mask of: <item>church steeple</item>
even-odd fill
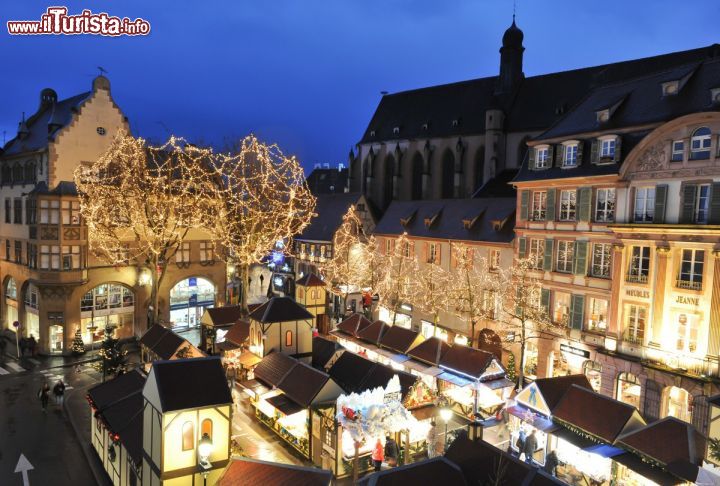
[[[524,37],[524,33],[517,27],[514,14],[512,25],[505,32],[502,40],[503,44],[500,50],[501,57],[500,64],[500,71],[496,88],[496,94],[510,94],[516,89],[519,83],[523,78],[522,64],[524,48],[522,44]]]

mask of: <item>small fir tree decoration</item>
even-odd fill
[[[102,367],[103,377],[117,373],[121,369],[125,362],[127,351],[122,349],[120,345],[119,340],[114,337],[114,328],[110,327],[105,327],[105,338],[103,341],[99,354],[101,358],[100,366]]]
[[[510,352],[509,353],[508,361],[507,365],[506,374],[507,379],[511,380],[511,381],[515,382],[517,378],[516,367],[516,362],[514,353]]]
[[[76,331],[72,344],[71,350],[74,355],[81,355],[85,353],[85,348],[84,343],[82,337],[80,327]]]

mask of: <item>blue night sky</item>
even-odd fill
[[[2,72],[0,76],[0,138],[4,129],[8,139],[14,136],[22,112],[32,113],[36,109],[41,88],[53,87],[61,99],[88,90],[99,65],[108,70],[114,98],[129,118],[134,133],[160,141],[171,132],[197,142],[216,144],[254,132],[267,142],[277,142],[286,153],[297,155],[307,169],[320,162],[345,162],[349,148],[359,140],[384,90],[391,92],[497,74],[502,33],[511,24],[512,0],[405,0],[143,1],[43,2],[0,0]],[[518,0],[518,25],[525,33],[525,75],[533,75],[699,47],[720,41],[720,4],[717,0],[680,2],[676,0],[579,2],[575,0]],[[95,36],[9,36],[4,23],[8,20],[37,20],[49,5],[67,5],[73,14],[84,8],[130,18],[142,17],[151,22],[153,32],[147,37],[102,38]]]

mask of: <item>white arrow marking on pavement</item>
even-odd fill
[[[23,482],[23,486],[29,486],[28,471],[34,469],[33,467],[24,455],[21,453],[20,457],[17,464],[14,472],[17,473],[19,472],[22,473]]]
[[[11,362],[7,362],[6,365],[8,367],[17,372],[21,372],[26,370],[25,369],[15,363]]]
[[[11,373],[9,372],[3,368],[1,366],[0,368],[0,375],[4,375],[9,374]]]

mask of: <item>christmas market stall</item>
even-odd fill
[[[214,354],[218,351],[215,344],[223,342],[230,327],[243,317],[242,306],[238,305],[233,306],[215,307],[205,308],[204,312],[201,319],[201,332],[200,347],[204,350]]]
[[[158,324],[155,324],[147,330],[139,340],[141,351],[141,359],[146,363],[159,360],[166,360],[192,358],[206,356],[203,352],[186,340],[171,330]]]

